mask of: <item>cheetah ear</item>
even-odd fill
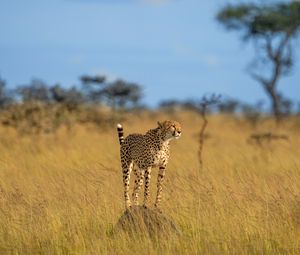
[[[157,123],[160,129],[161,128],[162,128],[163,125],[158,121]]]

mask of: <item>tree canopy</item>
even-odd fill
[[[111,82],[108,82],[105,76],[93,76],[83,75],[80,79],[84,85],[88,85],[86,87],[87,93],[90,99],[94,102],[101,102],[103,101],[114,109],[118,108],[135,107],[137,106],[143,95],[142,92],[142,87],[138,84],[132,82],[128,82],[121,79],[116,80]]]
[[[300,30],[300,2],[279,2],[271,4],[255,4],[251,3],[234,5],[229,5],[222,9],[217,15],[217,20],[229,30],[234,30],[238,31],[242,34],[242,38],[247,41],[251,40],[255,42],[257,49],[255,53],[257,61],[254,70],[249,70],[252,77],[260,83],[271,100],[273,113],[278,121],[281,117],[286,100],[282,93],[278,91],[277,87],[279,79],[290,72],[294,63],[292,41],[298,34]],[[265,73],[267,67],[268,74]]]
[[[235,6],[229,5],[220,11],[217,16],[217,19],[229,29],[238,30],[243,30],[245,38],[248,39],[254,36],[264,36],[267,34],[285,34],[291,36],[295,36],[299,30],[300,26],[300,2],[291,2],[289,3],[279,3],[270,5],[240,4]]]

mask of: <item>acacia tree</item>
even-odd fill
[[[101,92],[106,83],[106,77],[101,75],[102,76],[94,76],[84,75],[79,78],[84,86],[84,90],[88,99],[93,102],[96,103],[97,103],[101,102],[101,98],[102,96]]]
[[[48,85],[41,80],[37,79],[33,79],[29,84],[19,86],[17,89],[17,92],[21,98],[23,102],[27,102],[38,101],[46,103],[49,103],[51,99],[50,98],[50,91]]]
[[[86,99],[83,93],[74,86],[68,89],[67,88],[63,88],[60,84],[56,84],[50,88],[51,95],[51,99],[52,99],[54,103],[59,103],[67,107],[67,109],[71,111],[76,109],[82,104],[86,101]]]
[[[253,41],[256,48],[257,59],[256,63],[250,71],[251,76],[261,84],[264,90],[272,102],[272,112],[278,123],[282,115],[282,109],[285,99],[282,94],[278,91],[278,82],[281,77],[287,75],[291,70],[294,64],[292,43],[298,34],[300,26],[300,2],[281,2],[267,5],[247,4],[229,5],[221,10],[217,16],[217,20],[229,30],[235,30],[242,33],[242,38],[246,41]],[[266,75],[264,67],[268,67],[269,73]]]
[[[111,106],[114,109],[118,108],[123,109],[127,107],[135,107],[139,104],[138,103],[142,96],[142,92],[141,87],[137,84],[128,82],[121,80],[116,80],[101,90],[101,93],[107,102],[107,104]]]
[[[6,83],[5,80],[3,80],[0,76],[0,108],[2,108],[8,105],[13,102],[13,97],[9,95],[9,92],[6,87]]]
[[[129,82],[119,79],[112,82],[107,82],[105,76],[85,76],[80,77],[83,84],[88,85],[88,95],[91,100],[95,102],[104,102],[111,107],[114,112],[117,108],[122,109],[130,107],[136,107],[142,97],[142,90],[141,86],[135,83]]]

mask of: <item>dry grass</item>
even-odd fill
[[[202,120],[190,113],[178,113],[175,118],[183,123],[183,135],[181,139],[172,143],[171,158],[167,171],[163,204],[163,211],[181,227],[184,237],[154,241],[138,235],[133,237],[123,235],[116,237],[111,234],[111,230],[123,212],[123,198],[121,170],[119,164],[119,147],[115,130],[109,130],[104,133],[87,127],[75,127],[70,134],[61,129],[57,134],[37,137],[20,137],[11,130],[0,129],[0,254],[240,254],[300,254],[300,141],[299,130],[294,127],[295,120],[288,120],[279,132],[289,135],[289,141],[278,141],[258,147],[247,143],[247,138],[253,131],[247,123],[220,116],[211,117],[208,128],[210,137],[206,142],[203,155],[204,167],[200,170],[197,157],[197,136]],[[143,132],[155,125],[155,120],[167,118],[165,116],[153,114],[145,115],[142,120],[133,116],[124,124],[126,135],[130,132]],[[274,131],[271,123],[266,122],[260,127],[261,131]],[[155,194],[155,180],[151,186],[152,200]]]

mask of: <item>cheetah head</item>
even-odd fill
[[[171,120],[167,120],[163,122],[158,122],[158,126],[165,140],[176,139],[178,139],[181,135],[181,125],[176,121]]]

